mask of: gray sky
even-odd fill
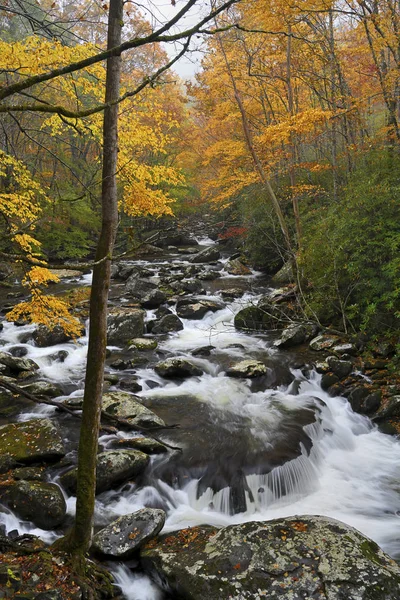
[[[147,17],[155,28],[177,14],[187,2],[187,0],[176,0],[176,6],[172,5],[171,0],[143,0],[142,7],[147,8],[146,13]],[[201,52],[194,51],[183,57],[174,65],[173,69],[184,79],[191,79],[200,68],[200,63],[202,56]],[[199,0],[196,4],[180,22],[175,28],[175,32],[187,29],[196,24],[208,11],[210,4],[208,0]],[[174,56],[181,48],[181,44],[165,44],[164,47],[170,57]],[[197,42],[193,42],[193,49]],[[200,40],[197,44],[200,45]]]

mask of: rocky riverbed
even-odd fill
[[[395,434],[400,413],[400,393],[388,370],[390,349],[377,347],[375,355],[366,357],[359,342],[325,332],[310,323],[283,325],[286,319],[299,320],[291,286],[276,287],[209,238],[179,240],[186,245],[143,249],[145,258],[114,265],[109,317],[108,353],[103,402],[103,425],[99,441],[96,523],[93,556],[109,562],[124,596],[131,599],[188,598],[303,598],[343,598],[396,598],[400,596],[400,570],[376,545],[375,541],[394,558],[400,557],[399,517],[400,445],[395,436],[384,435],[373,422]],[[85,335],[73,344],[60,331],[1,322],[0,374],[5,387],[0,388],[0,495],[1,551],[25,542],[20,536],[33,533],[49,543],[69,527],[74,512],[75,462],[87,342]],[[21,571],[0,573],[0,588],[20,596],[23,592],[39,598],[32,576],[25,573],[25,591],[21,585]],[[90,276],[66,273],[64,287],[81,288],[90,285]],[[84,323],[88,303],[84,298],[76,307]],[[45,400],[58,401],[78,417],[60,411]],[[353,526],[374,541],[370,540],[347,526]],[[14,298],[3,301],[5,311]]]

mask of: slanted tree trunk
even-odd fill
[[[111,260],[118,222],[116,172],[117,168],[118,136],[118,103],[106,108],[104,114],[103,142],[102,195],[102,226],[97,248],[96,261],[102,261],[95,265],[91,292],[89,340],[82,420],[78,453],[77,498],[75,524],[69,535],[57,546],[75,554],[84,556],[91,544],[95,498],[96,476],[96,463],[101,406],[107,331],[107,306],[110,281]],[[123,0],[110,0],[108,31],[108,49],[120,45],[123,14]],[[111,102],[119,97],[121,55],[112,57],[107,60],[107,69],[105,102]]]

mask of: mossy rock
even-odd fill
[[[217,531],[210,527],[194,527],[171,534],[149,542],[141,551],[142,563],[146,570],[166,583],[180,597],[190,600],[220,600],[225,597],[240,600],[260,598],[279,599],[312,598],[316,600],[396,600],[400,597],[400,567],[372,541],[353,528],[333,519],[317,516],[298,516],[265,522],[252,522],[227,527]]]
[[[271,316],[268,312],[259,307],[253,306],[249,306],[239,311],[235,316],[234,321],[234,325],[236,329],[248,331],[264,331],[273,329],[277,327],[276,319]]]
[[[64,520],[66,513],[66,502],[59,486],[55,484],[39,481],[32,481],[20,480],[8,486],[3,497],[8,505],[19,517],[33,522],[36,526],[46,530],[52,529],[60,525]]]
[[[24,422],[14,423],[0,427],[0,455],[8,455],[17,462],[26,463],[54,461],[65,456],[65,450],[62,438],[58,428],[51,420],[44,418],[42,419],[34,419]]]

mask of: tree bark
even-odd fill
[[[107,332],[107,306],[110,281],[111,260],[118,223],[117,186],[116,181],[118,142],[118,104],[106,107],[104,114],[103,137],[102,200],[102,226],[97,248],[96,261],[101,261],[94,267],[91,293],[89,339],[83,408],[78,455],[77,498],[75,524],[66,542],[67,549],[75,554],[85,555],[90,546],[92,537],[96,479],[96,463],[101,410],[102,394]],[[110,0],[107,48],[114,48],[120,45],[123,14],[123,0]],[[121,64],[121,55],[108,57],[107,68],[105,102],[113,102],[119,95]]]

